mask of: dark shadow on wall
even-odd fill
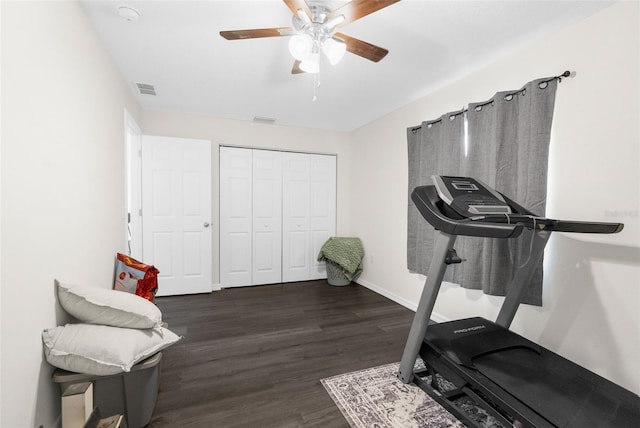
[[[34,428],[52,428],[59,427],[61,423],[61,394],[58,385],[53,382],[52,375],[54,368],[45,361],[44,356],[41,364],[38,379],[38,384],[35,411],[35,419],[33,424]]]
[[[52,428],[60,426],[61,422],[61,392],[58,384],[54,383],[52,379],[52,375],[55,368],[47,363],[44,353],[42,351],[42,361],[39,372],[38,381],[37,396],[35,400],[35,418],[33,424],[33,428]],[[55,312],[56,326],[44,326],[43,328],[51,328],[69,323],[78,322],[76,319],[67,314],[60,304],[57,297],[57,290],[54,281],[52,281],[52,291],[55,301]]]

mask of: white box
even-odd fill
[[[89,418],[93,410],[93,382],[86,382],[69,385],[62,394],[62,428],[83,428],[86,422]]]

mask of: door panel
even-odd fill
[[[326,278],[326,269],[325,262],[318,262],[317,257],[323,244],[336,233],[336,157],[328,155],[310,155],[310,189],[309,194],[310,202],[309,225],[311,242],[310,247],[309,262],[310,268],[309,279],[317,279]]]
[[[183,271],[185,277],[192,277],[202,275],[202,264],[197,262],[202,259],[202,251],[200,237],[198,232],[185,232],[183,238],[185,244],[185,248],[189,250],[190,254],[185,251],[183,262]]]
[[[156,232],[152,232],[152,248],[153,260],[151,263],[157,267],[160,266],[162,270],[160,272],[161,278],[168,279],[174,279],[175,277],[173,262],[173,258],[175,242],[175,235],[172,231],[166,232],[154,231]],[[148,249],[145,247],[145,253],[149,253]]]
[[[309,243],[309,155],[298,153],[283,153],[283,235],[282,239],[283,251],[283,267],[282,278],[283,282],[302,281],[309,279],[310,260],[308,247]]]
[[[290,238],[289,265],[290,270],[308,271],[308,231],[294,231],[296,230],[290,232],[289,236]],[[299,276],[299,280],[308,279],[305,277]]]
[[[208,226],[211,221],[211,154],[209,141],[164,137],[142,136],[142,209],[143,261],[156,266],[160,272],[158,276],[158,296],[199,293],[212,291],[211,264],[212,260],[211,241],[211,230]]]
[[[197,216],[202,213],[202,209],[200,197],[201,191],[200,187],[201,185],[199,173],[192,171],[184,171],[182,180],[183,216]]]
[[[229,251],[230,255],[230,274],[236,276],[245,275],[250,276],[251,273],[248,261],[248,256],[251,252],[251,241],[249,233],[239,232],[227,234],[229,238],[228,245],[225,245],[225,251]],[[222,285],[234,285],[224,281]],[[235,284],[238,285],[250,285],[250,283],[244,284]]]
[[[282,247],[282,156],[280,152],[261,150],[253,150],[253,250],[252,258],[253,264],[252,285],[278,283],[282,281],[282,263],[281,259]]]
[[[228,287],[252,285],[252,178],[252,154],[250,150],[226,147],[220,147],[220,279],[222,287]]]

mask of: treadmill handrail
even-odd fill
[[[468,219],[455,219],[444,214],[438,205],[443,203],[433,185],[415,187],[412,193],[411,197],[417,208],[425,219],[436,229],[451,235],[458,235],[488,237],[505,238],[518,237],[522,232],[524,225],[520,223],[511,224],[482,222],[473,222]]]
[[[444,204],[433,185],[417,186],[412,192],[411,197],[422,216],[437,230],[454,235],[501,238],[510,238],[519,236],[525,228],[541,230],[553,232],[592,233],[606,234],[617,233],[623,229],[624,225],[620,223],[573,221],[559,220],[539,217],[501,193],[511,208],[515,215],[511,216],[491,215],[467,218],[460,217],[454,218],[446,212]],[[515,223],[508,223],[507,219],[513,219]]]

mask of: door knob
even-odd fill
[[[210,226],[210,223],[209,222],[205,222],[204,225],[205,229],[206,228]]]

